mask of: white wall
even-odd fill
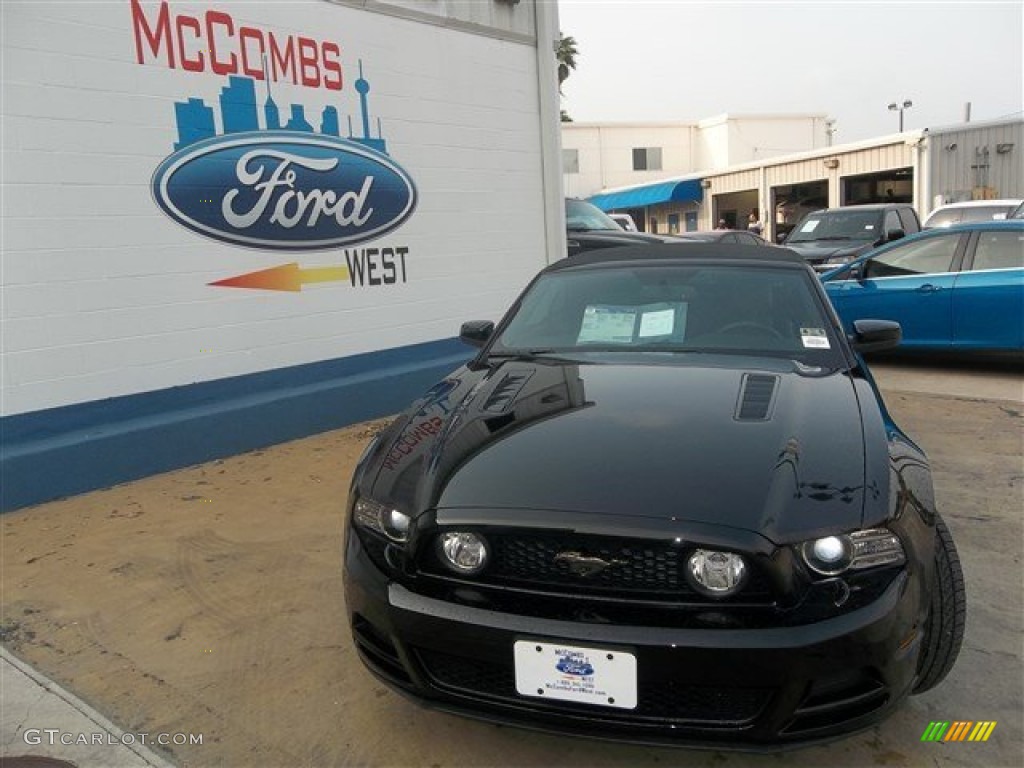
[[[568,195],[586,197],[604,190],[653,182],[698,172],[724,169],[733,166],[825,146],[825,115],[766,115],[738,116],[720,115],[697,123],[651,124],[562,123],[562,147],[578,149],[580,172],[563,176]],[[662,171],[632,171],[632,148],[662,146]]]
[[[562,147],[579,149],[580,174],[566,174],[564,181],[567,194],[582,197],[588,196],[602,189],[657,180],[689,172],[692,168],[691,127],[685,124],[600,125],[586,124],[562,124]],[[662,151],[662,170],[633,171],[633,148],[660,147]]]
[[[719,169],[820,148],[826,145],[827,135],[824,115],[723,115],[702,121],[697,125],[701,138],[697,170]]]
[[[345,264],[341,249],[294,253],[252,250],[196,235],[163,213],[152,198],[151,177],[176,143],[175,103],[194,96],[215,109],[228,77],[211,71],[189,72],[145,51],[139,64],[129,0],[106,2],[3,3],[2,226],[0,416],[333,358],[454,336],[462,319],[496,317],[545,260],[546,246],[537,53],[532,45],[317,0],[264,3],[141,3],[153,27],[162,8],[202,20],[210,9],[228,14],[234,25],[337,44],[345,78],[341,91],[276,82],[272,94],[285,115],[289,103],[301,103],[311,118],[329,104],[337,106],[344,136],[348,114],[359,124],[358,97],[353,86],[362,59],[374,125],[379,117],[389,154],[413,179],[419,194],[418,208],[398,229],[360,247],[407,247],[407,282],[361,288],[342,281],[305,285],[299,293],[210,286],[218,280],[294,262],[304,269]],[[214,28],[223,56],[233,43],[222,26]],[[192,43],[187,22],[183,31],[192,57],[203,52],[205,42]]]
[[[449,22],[454,21],[532,37],[535,33],[534,5],[530,2],[520,2],[516,0],[329,0],[335,2],[361,8],[366,7],[386,12],[407,13],[411,17],[440,17]]]

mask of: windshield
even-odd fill
[[[621,227],[605,213],[592,204],[581,200],[565,199],[567,231],[574,231],[612,230],[617,231],[622,231]]]
[[[835,366],[839,359],[839,349],[826,312],[813,287],[814,277],[803,270],[749,265],[642,264],[634,266],[569,269],[542,275],[522,298],[513,316],[490,350],[490,355],[583,352],[740,352],[785,357],[817,365]]]
[[[786,243],[795,243],[825,240],[852,240],[873,241],[882,236],[879,225],[880,217],[878,210],[867,211],[846,210],[842,211],[825,211],[809,214],[791,234]]]

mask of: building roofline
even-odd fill
[[[941,135],[949,133],[960,132],[976,128],[984,128],[997,127],[1007,125],[1024,124],[1024,117],[1003,118],[981,121],[974,121],[943,125],[926,129],[930,135]]]
[[[630,190],[658,183],[679,182],[697,179],[713,178],[756,169],[821,158],[825,158],[895,144],[915,145],[928,135],[928,129],[919,129],[861,141],[827,147],[730,166],[724,169],[706,169],[676,176],[671,176],[618,187],[602,189],[597,194],[605,194]]]
[[[564,128],[632,128],[675,127],[680,128],[701,127],[723,123],[733,120],[774,120],[779,121],[799,119],[828,119],[827,113],[811,113],[725,113],[695,120],[661,121],[574,121],[560,124]]]
[[[676,176],[669,176],[633,184],[602,189],[594,194],[608,194],[626,191],[658,183],[681,182],[690,180],[715,178],[736,173],[803,161],[842,155],[869,149],[898,144],[916,145],[929,137],[979,128],[985,128],[1024,123],[1024,118],[1010,118],[987,121],[975,121],[934,128],[923,128],[880,136],[853,142],[804,151],[731,166],[723,169],[704,169]]]

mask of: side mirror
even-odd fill
[[[831,276],[830,280],[851,280],[860,279],[861,274],[862,264],[845,263],[835,267],[835,273]]]
[[[876,352],[892,349],[898,346],[902,339],[902,330],[900,324],[894,321],[869,319],[854,320],[854,333],[849,337],[854,350],[860,353]]]
[[[475,347],[482,347],[490,338],[493,333],[495,327],[493,321],[470,321],[462,324],[459,337],[462,342]]]
[[[886,230],[885,237],[885,242],[892,242],[901,239],[905,237],[905,230],[898,228],[894,229]]]

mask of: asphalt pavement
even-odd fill
[[[869,359],[869,366],[882,392],[900,392],[958,397],[973,399],[1024,402],[1024,363],[1019,359],[1003,357],[956,357],[945,355],[902,355],[875,356]]]

